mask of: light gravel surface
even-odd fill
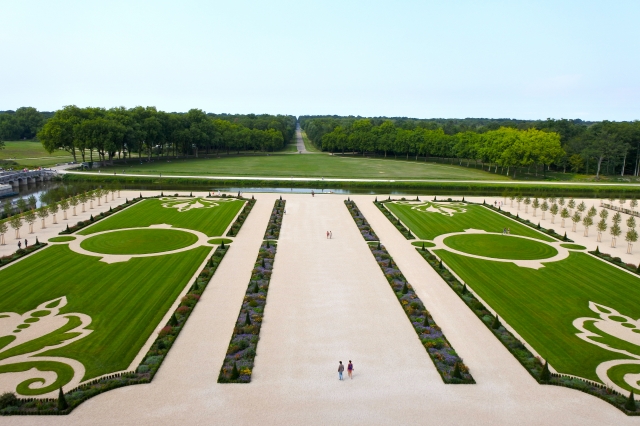
[[[217,377],[276,195],[257,194],[258,201],[152,383],[113,390],[86,402],[67,417],[0,417],[0,424],[120,425],[201,424],[248,425],[404,424],[473,425],[612,425],[639,424],[640,419],[629,417],[597,398],[566,388],[538,385],[479,320],[468,309],[371,202],[374,196],[355,196],[355,200],[399,266],[470,369],[478,385],[444,385],[344,205],[344,195],[289,195],[271,282],[252,384],[216,384]],[[353,360],[356,368],[354,380],[337,381],[337,361]],[[334,239],[326,240],[325,231],[333,230]]]

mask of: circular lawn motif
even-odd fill
[[[88,238],[80,243],[81,248],[96,253],[124,255],[147,254],[165,252],[179,249],[187,247],[197,242],[199,238],[194,234],[178,230],[166,229],[133,229],[105,233]]]
[[[48,242],[56,243],[57,242],[67,242],[72,241],[76,239],[76,237],[72,236],[60,236],[58,237],[53,237],[48,240]]]
[[[547,259],[555,256],[559,253],[555,248],[547,244],[528,239],[509,236],[505,235],[487,234],[460,234],[448,237],[444,239],[444,243],[449,247],[458,251],[475,255],[499,259],[528,260]]]

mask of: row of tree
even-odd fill
[[[372,118],[324,116],[304,116],[299,119],[302,127],[314,144],[326,151],[354,152],[410,157],[428,157],[446,158],[453,162],[456,158],[460,164],[470,161],[486,163],[495,166],[494,171],[507,174],[515,168],[535,166],[536,175],[538,170],[537,165],[547,165],[543,170],[553,170],[592,174],[631,174],[637,177],[640,173],[640,122],[586,122],[579,120],[551,120],[539,121],[472,119],[458,120],[425,120],[401,118]]]
[[[26,199],[21,197],[17,202],[18,211],[15,212],[10,202],[6,201],[3,205],[3,213],[8,219],[0,221],[0,244],[4,245],[6,241],[4,237],[10,227],[14,230],[16,239],[20,239],[20,229],[26,222],[29,226],[29,234],[33,233],[33,225],[39,218],[41,221],[41,229],[46,227],[46,219],[52,215],[54,225],[57,221],[57,216],[59,212],[63,212],[64,220],[67,220],[67,211],[72,210],[73,216],[77,214],[77,207],[81,206],[83,213],[88,202],[91,209],[96,201],[100,206],[103,196],[106,203],[110,194],[113,201],[116,191],[119,195],[119,188],[113,187],[111,188],[99,188],[92,191],[81,192],[77,195],[62,199],[59,201],[53,201],[36,209],[37,201],[33,195]]]
[[[32,107],[21,107],[15,111],[11,110],[7,111],[0,111],[0,141],[9,140],[7,141],[26,140],[33,139],[44,124],[46,120],[53,116],[53,112],[40,112],[36,109]]]
[[[149,161],[153,156],[208,155],[222,151],[273,151],[281,149],[293,139],[297,120],[293,116],[208,114],[196,108],[184,113],[170,113],[159,111],[154,107],[116,108],[82,108],[72,105],[57,111],[45,122],[37,133],[37,137],[49,152],[60,149],[69,151],[77,162],[78,156],[84,161],[94,161],[93,154],[97,153],[99,161],[106,162],[117,158],[146,157]]]
[[[522,203],[525,205],[525,213],[528,213],[529,205],[533,210],[533,216],[537,217],[537,210],[541,210],[542,220],[545,220],[545,215],[548,211],[551,216],[551,224],[555,223],[555,216],[560,215],[562,229],[565,225],[565,220],[569,219],[573,222],[572,232],[576,232],[577,224],[582,223],[584,230],[583,236],[588,237],[590,226],[596,225],[598,243],[602,240],[602,235],[608,228],[612,238],[610,247],[616,247],[617,238],[623,233],[620,224],[623,218],[618,210],[613,214],[611,227],[607,221],[609,214],[607,208],[603,208],[599,213],[594,206],[588,209],[583,201],[578,204],[572,198],[567,201],[562,197],[558,198],[552,197],[542,199],[526,197],[519,195],[510,195],[511,208],[515,200],[519,211]],[[632,214],[626,221],[627,229],[625,236],[627,243],[627,253],[631,254],[633,245],[638,239],[639,235],[636,229],[637,224],[635,218]],[[639,202],[633,198],[630,202],[630,211],[636,214],[635,210]],[[620,203],[621,207],[625,205],[627,199],[621,198]],[[614,199],[609,199],[609,206],[613,206]],[[599,215],[600,219],[596,224],[595,217]]]

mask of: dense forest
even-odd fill
[[[294,138],[296,120],[294,116],[209,114],[197,109],[192,109],[186,113],[170,113],[159,111],[154,107],[118,108],[81,108],[74,106],[68,106],[53,113],[38,113],[34,108],[21,108],[15,112],[0,113],[0,123],[7,125],[0,127],[0,139],[11,140],[38,138],[49,152],[62,148],[71,153],[77,162],[78,156],[84,161],[110,161],[116,158],[164,156],[193,155],[246,150],[274,151],[281,149]],[[98,154],[99,159],[93,159],[94,151]]]
[[[543,120],[481,119],[472,118],[453,120],[442,119],[374,118],[327,116],[302,116],[298,120],[311,141],[324,151],[369,153],[373,155],[414,157],[417,161],[421,157],[425,160],[437,158],[464,165],[480,163],[495,172],[515,175],[518,169],[533,167],[535,172],[553,170],[600,175],[605,174],[640,175],[640,122],[587,122],[580,120]]]

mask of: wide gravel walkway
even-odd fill
[[[629,418],[599,399],[569,389],[538,385],[437,275],[372,204],[373,196],[356,196],[356,201],[403,271],[474,375],[478,385],[444,385],[343,204],[343,195],[286,195],[287,205],[272,278],[252,384],[219,384],[216,380],[276,194],[258,194],[258,202],[152,383],[110,391],[85,403],[69,416],[0,418],[0,424],[120,425],[201,424],[248,425],[406,424],[471,425],[517,424],[522,425],[615,425],[638,424],[638,418]],[[353,360],[356,368],[354,380],[337,381],[337,361]],[[326,230],[333,230],[333,240],[325,239]]]

